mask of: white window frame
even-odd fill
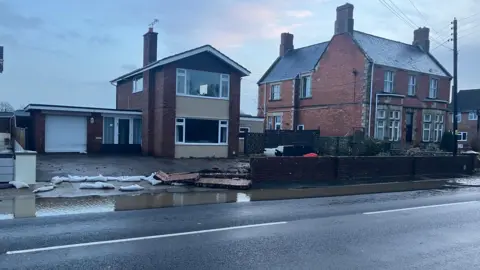
[[[303,124],[299,124],[298,126],[297,124],[297,130],[305,130],[305,128]]]
[[[401,115],[401,111],[394,110],[389,112],[389,140],[392,141],[399,141],[401,138],[401,130],[400,125]]]
[[[473,112],[469,112],[468,119],[469,120],[474,120],[472,121],[478,120],[478,116],[476,112],[472,111]]]
[[[228,145],[228,127],[229,121],[227,120],[218,120],[219,124],[218,126],[217,137],[217,143],[191,143],[185,142],[186,127],[186,120],[191,118],[185,118],[181,117],[180,118],[176,118],[175,123],[175,144],[180,145]],[[177,133],[178,131],[177,126],[182,126],[183,128],[183,133],[182,135],[183,141],[177,141],[178,137]],[[221,134],[222,128],[226,128],[226,142],[221,142]],[[198,119],[199,120],[210,120],[214,121],[216,120],[208,119]],[[198,118],[192,118],[192,119],[196,119]]]
[[[432,122],[432,114],[424,114],[423,117],[423,122]]]
[[[277,116],[273,116],[274,124],[274,126],[273,124],[275,130],[282,130],[282,116],[278,115]]]
[[[143,77],[141,76],[133,79],[132,84],[132,93],[136,93],[144,91],[143,90]]]
[[[272,130],[274,129],[274,125],[273,123],[274,119],[273,116],[267,116],[267,125],[266,129],[268,130]]]
[[[428,113],[424,114],[423,113],[422,132],[422,141],[425,142],[430,142],[432,138],[432,114]]]
[[[276,101],[281,99],[281,88],[280,84],[272,84],[270,87],[270,91],[269,100],[272,101]],[[278,92],[278,96],[277,98],[276,92]]]
[[[409,75],[408,80],[408,95],[411,96],[415,96],[416,94],[416,82],[417,84],[416,76],[414,75]]]
[[[385,138],[385,120],[381,118],[378,118],[376,122],[375,137],[380,140],[384,140]],[[379,130],[383,131],[381,133],[382,136],[380,136],[380,134]]]
[[[459,136],[461,138],[457,138],[457,141],[462,142],[466,142],[468,139],[468,132],[457,132],[459,133],[455,136]],[[465,137],[464,139],[462,138]]]
[[[385,93],[393,93],[394,91],[394,72],[390,70],[386,70],[384,73],[384,89],[383,89]]]
[[[239,127],[239,133],[241,134],[246,132],[242,131],[243,130],[247,130],[248,134],[250,131],[250,127]],[[242,140],[245,138],[243,137],[238,138],[241,140]]]
[[[438,114],[435,117],[435,122],[433,127],[434,129],[434,141],[436,142],[440,142],[443,134],[444,128],[444,115]]]
[[[195,95],[188,94],[187,83],[187,75],[190,70],[186,69],[178,68],[176,70],[176,81],[175,79],[176,87],[176,92],[177,96],[185,96],[197,98],[216,99],[228,100],[229,99],[230,87],[230,75],[221,73],[215,73],[220,75],[219,88],[220,86],[219,93],[219,97],[218,97]],[[178,84],[179,80],[183,80],[183,83],[184,87],[183,92],[180,92],[179,89]],[[223,87],[225,84],[227,87],[226,93],[224,92]]]
[[[438,96],[438,86],[439,80],[436,78],[430,78],[429,87],[429,93],[428,97],[432,99],[436,99]]]
[[[301,86],[300,93],[300,98],[311,98],[312,96],[312,76],[310,75],[306,75],[301,77],[301,83],[300,88]]]
[[[385,119],[386,115],[386,111],[384,110],[378,110],[377,113],[377,119]]]
[[[133,126],[134,119],[138,118],[142,120],[142,125],[144,124],[143,121],[144,120],[140,117],[133,116],[129,116],[114,114],[102,114],[103,118],[105,118],[109,117],[114,119],[114,144],[119,144],[118,138],[119,132],[119,120],[128,120],[129,122],[129,144],[133,144]],[[102,132],[103,132],[105,121],[103,121],[102,128]],[[105,143],[103,136],[102,137],[102,144],[106,144]],[[141,132],[143,133],[143,128]]]

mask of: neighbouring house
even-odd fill
[[[121,76],[111,81],[116,87],[116,109],[134,109],[142,111],[142,124],[141,147],[144,154],[162,157],[186,158],[191,157],[229,157],[238,154],[238,140],[240,120],[240,92],[241,78],[250,74],[248,70],[208,44],[188,51],[157,60],[157,33],[151,28],[144,36],[143,67]]]
[[[124,110],[114,109],[70,106],[39,104],[29,104],[24,109],[24,113],[16,116],[16,127],[26,130],[26,142],[17,142],[23,147],[29,150],[34,150],[40,153],[113,153],[117,154],[126,153],[141,153],[142,116],[142,112],[138,110]]]
[[[239,137],[239,153],[244,153],[244,140],[245,134],[250,132],[253,133],[264,133],[264,121],[263,117],[251,116],[253,115],[245,114],[240,114]]]
[[[451,75],[430,53],[429,29],[425,27],[416,29],[413,34],[413,42],[409,44],[384,38],[354,30],[353,5],[348,3],[336,8],[336,18],[333,37],[328,41],[300,48],[294,49],[294,36],[290,33],[281,33],[279,55],[258,82],[258,116],[265,118],[265,129],[294,129],[317,130],[324,136],[342,136],[349,135],[359,129],[364,131],[367,136],[394,141],[401,141],[410,143],[431,142],[438,142],[444,130],[449,101]]]
[[[457,120],[458,126],[457,133],[457,137],[459,148],[469,148],[472,140],[478,139],[480,124],[479,116],[480,112],[480,89],[471,89],[469,90],[462,90],[457,93],[457,101],[458,109]],[[449,130],[453,130],[453,105],[451,102],[450,107],[449,119],[447,128]]]

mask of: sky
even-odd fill
[[[115,88],[109,81],[127,72],[140,67],[142,63],[143,36],[152,20],[158,19],[155,29],[158,33],[158,57],[161,58],[209,43],[251,71],[251,75],[242,80],[241,111],[256,115],[257,101],[257,82],[278,55],[281,32],[294,33],[294,44],[297,48],[329,40],[333,34],[336,7],[346,2],[341,0],[207,0],[203,1],[193,0],[68,0],[0,0],[0,45],[4,46],[5,56],[4,71],[0,76],[0,101],[9,101],[16,109],[31,103],[38,103],[115,108]],[[412,42],[414,28],[428,26],[431,30],[431,53],[452,73],[452,41],[447,41],[451,36],[451,21],[457,16],[459,29],[459,67],[458,71],[459,89],[480,88],[478,79],[480,56],[480,12],[480,0],[449,1],[442,0],[350,0],[354,7],[355,29],[361,31],[408,43]],[[396,15],[386,7],[385,3],[399,10]]]

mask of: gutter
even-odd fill
[[[368,130],[368,136],[371,137],[371,126],[372,110],[373,92],[373,86],[374,70],[374,66],[375,64],[373,60],[372,59],[371,75],[370,90],[370,94],[369,111],[369,118],[368,125],[369,123]],[[377,98],[378,100],[378,97]]]

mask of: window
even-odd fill
[[[273,118],[274,117],[271,116],[267,117],[267,128],[268,130],[272,130],[273,128]]]
[[[424,114],[423,117],[423,128],[422,137],[422,141],[427,142],[429,142],[431,138],[432,120],[432,115],[430,114]]]
[[[143,77],[138,77],[133,80],[132,93],[135,93],[143,91]]]
[[[141,144],[142,142],[142,119],[138,118],[134,118],[136,119],[133,119],[133,144]]]
[[[389,116],[389,137],[390,141],[398,141],[400,138],[400,111],[390,111]]]
[[[429,98],[433,98],[433,99],[437,98],[438,90],[438,80],[433,78],[430,80],[429,97]]]
[[[378,110],[377,113],[378,114],[377,118],[380,119],[385,119],[385,110]]]
[[[281,130],[282,122],[282,117],[280,116],[274,116],[274,124],[275,130]]]
[[[177,118],[176,121],[175,139],[176,143],[187,143],[198,144],[227,144],[228,140],[228,120],[211,120],[203,119],[181,118]]]
[[[469,120],[477,120],[478,118],[478,116],[476,112],[469,112],[468,119]]]
[[[103,144],[114,144],[114,132],[115,128],[114,121],[115,120],[114,117],[104,117],[103,122]]]
[[[408,88],[408,95],[410,96],[414,96],[416,93],[416,76],[412,75],[409,75]]]
[[[378,110],[376,114],[377,114],[377,123],[375,131],[375,137],[378,139],[383,140],[385,137],[385,120],[386,114],[385,110]]]
[[[304,130],[304,125],[302,124],[297,126],[297,130]]]
[[[391,71],[385,71],[384,76],[384,92],[391,93],[393,93],[394,77],[394,73]]]
[[[280,92],[280,85],[278,84],[276,84],[271,86],[270,96],[270,100],[280,100],[281,93]]]
[[[249,132],[250,132],[250,128],[248,127],[240,127],[239,130],[239,137],[240,139],[244,139],[245,138],[245,134]]]
[[[306,76],[302,77],[301,86],[300,98],[307,98],[312,97],[311,84],[311,76]]]
[[[434,131],[434,141],[439,142],[440,142],[443,134],[444,126],[444,116],[440,114],[439,114],[435,116]]]
[[[462,114],[460,113],[458,113],[456,119],[457,119],[457,123],[460,123],[462,119]],[[454,121],[453,115],[452,114],[452,124]]]
[[[176,90],[177,94],[181,95],[198,96],[206,97],[223,98],[228,98],[229,96],[230,78],[228,74],[224,74],[202,71],[195,70],[177,69],[176,81]]]
[[[467,141],[467,132],[458,132],[456,136],[457,136],[457,141]]]

